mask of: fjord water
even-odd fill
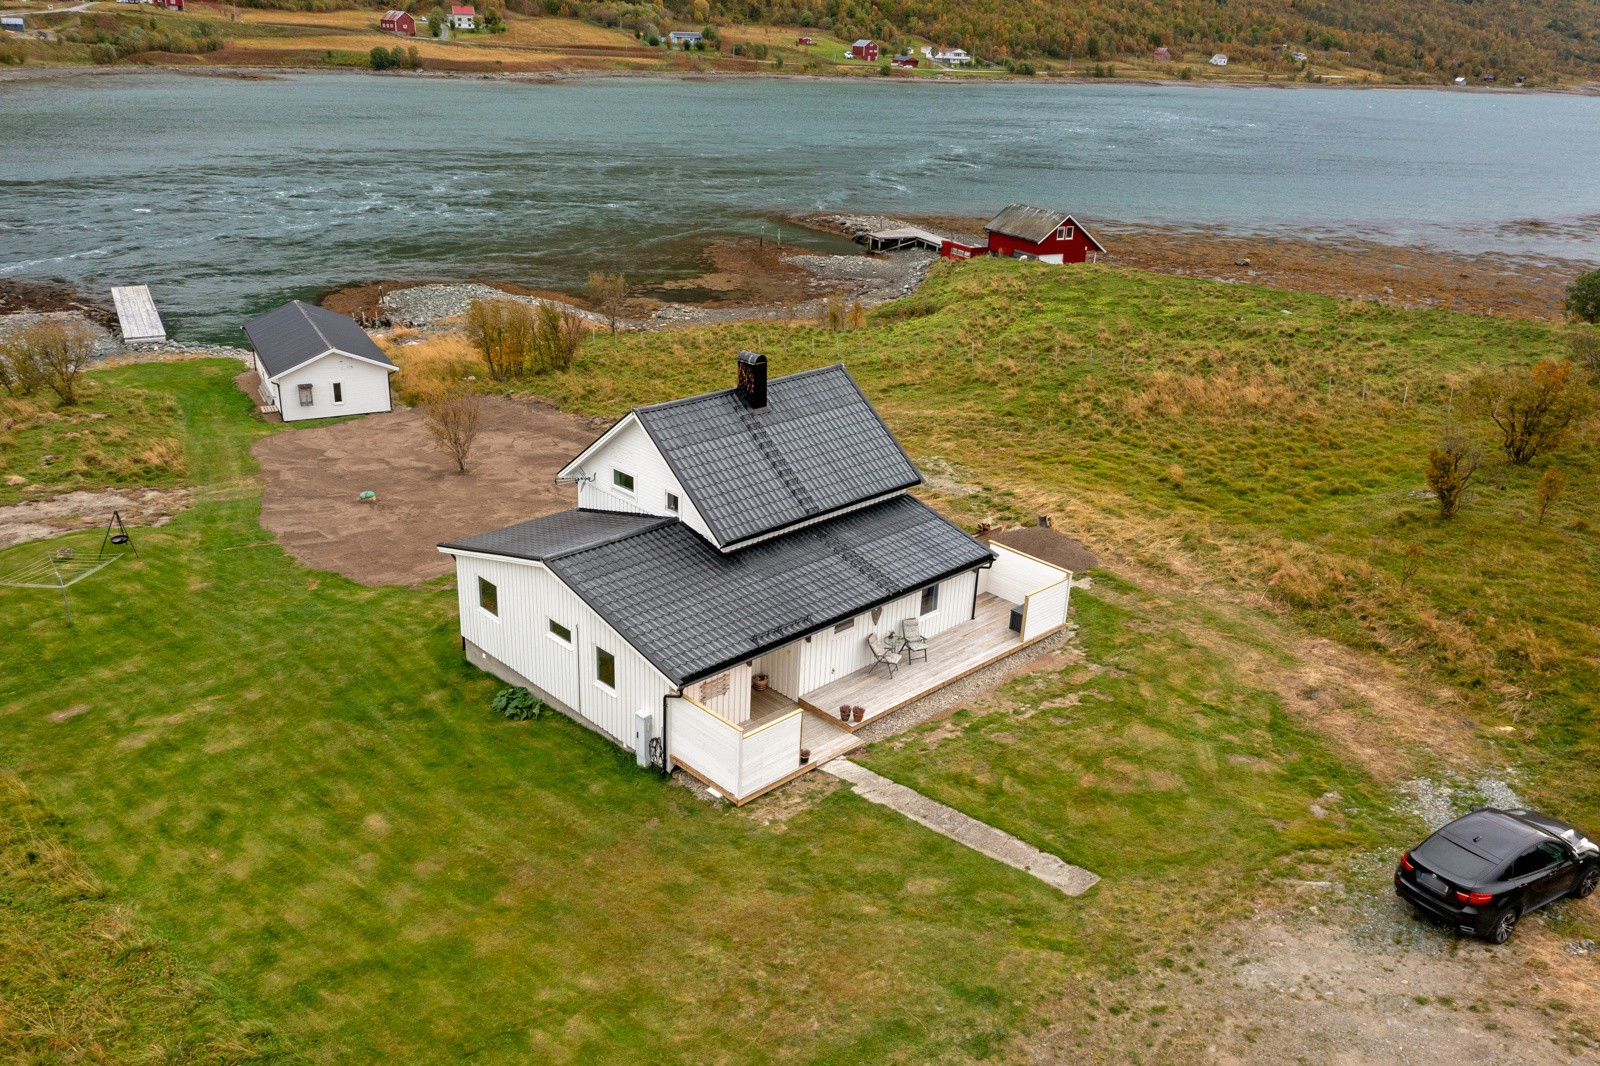
[[[144,73],[0,84],[0,276],[65,281],[92,288],[149,282],[176,337],[238,342],[238,322],[278,302],[369,279],[495,279],[572,290],[594,269],[658,278],[690,273],[703,238],[726,233],[765,234],[836,250],[840,243],[782,226],[775,218],[806,210],[979,215],[1017,199],[1062,206],[1084,218],[1183,223],[1239,231],[1288,227],[1477,252],[1504,249],[1600,260],[1600,97],[1504,93],[1011,83],[975,85],[824,79],[680,80],[613,77],[544,83],[301,74],[267,81]],[[1519,218],[1550,225],[1502,229]]]

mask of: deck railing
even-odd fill
[[[1022,641],[1028,642],[1049,634],[1066,623],[1072,573],[1002,544],[990,543],[997,559],[989,569],[982,572],[979,590],[1023,606]]]
[[[673,697],[668,702],[670,756],[674,761],[734,802],[739,802],[798,770],[802,711],[799,707],[774,717],[749,730],[742,730],[710,709],[688,697]]]

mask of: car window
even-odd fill
[[[1519,856],[1510,869],[1507,877],[1516,878],[1531,875],[1553,867],[1565,857],[1560,846],[1549,840],[1527,850]]]
[[[1423,865],[1460,884],[1475,883],[1489,875],[1495,865],[1493,861],[1463,847],[1441,834],[1436,834],[1412,851],[1412,856],[1422,861]]]
[[[1538,849],[1545,856],[1545,865],[1550,866],[1557,865],[1566,860],[1567,856],[1565,849],[1559,844],[1553,841],[1545,841],[1540,844]]]

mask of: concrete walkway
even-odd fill
[[[1069,895],[1077,896],[1101,881],[1099,876],[1042,851],[1009,834],[979,821],[845,759],[837,758],[819,768],[851,784],[863,799],[886,806],[931,829],[1000,862],[1026,872]]]

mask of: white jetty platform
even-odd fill
[[[124,343],[130,344],[166,342],[167,335],[147,285],[112,287],[111,292],[115,306]]]

